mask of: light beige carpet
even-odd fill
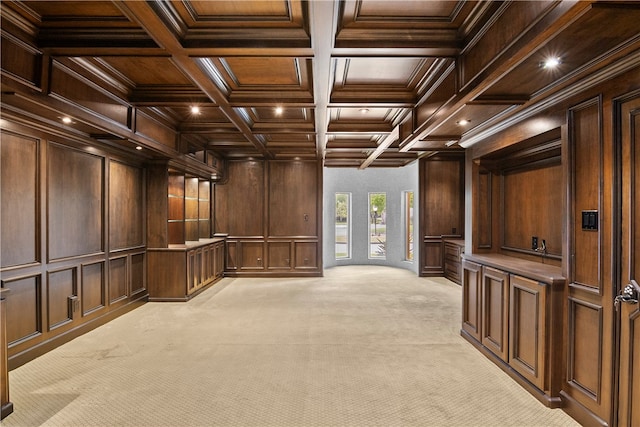
[[[447,280],[419,278],[409,271],[384,267],[352,266],[327,269],[324,278],[277,279],[224,279],[188,303],[149,303],[9,373],[12,399],[16,411],[3,421],[3,426],[355,426],[577,426],[561,409],[548,410],[459,336],[461,296],[460,287]]]

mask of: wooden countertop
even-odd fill
[[[443,239],[444,242],[454,244],[458,246],[464,247],[465,243],[465,240],[463,239]]]
[[[560,267],[522,259],[498,254],[472,254],[462,254],[462,259],[496,268],[511,273],[552,285],[565,283],[566,279],[563,275]]]
[[[222,237],[214,237],[216,238],[205,239],[201,239],[197,241],[188,241],[183,244],[171,244],[166,248],[148,248],[148,251],[185,251],[208,245],[213,243],[220,242],[226,240]]]

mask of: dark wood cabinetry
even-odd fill
[[[148,249],[149,261],[149,271],[148,276],[150,301],[185,301],[191,298],[206,287],[222,277],[224,272],[224,238],[214,238],[191,242],[180,245],[171,245],[167,248],[152,248]]]
[[[498,357],[504,361],[508,361],[508,334],[509,300],[508,296],[509,288],[509,274],[503,271],[493,268],[484,265],[482,270],[481,319],[481,343]]]
[[[207,286],[214,283],[223,276],[225,260],[225,239],[221,237],[211,238],[211,184],[207,179],[184,172],[165,164],[156,166],[150,169],[147,196],[152,219],[148,225],[149,246],[147,250],[148,266],[149,299],[153,301],[184,301],[189,299]]]
[[[533,262],[496,254],[478,255],[463,255],[463,312],[462,335],[502,368],[548,407],[557,407],[561,405],[560,391],[561,377],[562,301],[562,291],[565,281],[558,267]]]
[[[440,276],[446,274],[447,264],[447,247],[444,240],[462,238],[464,231],[464,153],[457,153],[453,152],[420,160],[420,167],[419,172],[420,178],[420,232],[421,236],[420,261],[420,276]],[[449,270],[449,274],[455,275],[454,270]]]
[[[458,284],[462,284],[462,263],[461,256],[464,252],[464,240],[456,239],[444,240],[444,276],[450,280]]]

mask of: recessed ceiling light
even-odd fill
[[[556,57],[551,57],[546,59],[546,60],[542,62],[542,68],[545,68],[552,69],[558,66],[561,62],[560,58]]]
[[[137,150],[141,150],[144,148],[141,146],[136,146],[135,149]]]
[[[283,112],[283,108],[279,106],[275,108],[275,114],[277,115],[281,115]]]
[[[66,124],[70,124],[72,123],[72,119],[69,117],[66,116],[61,118],[61,121]]]
[[[362,108],[359,110],[361,114],[365,114],[369,113],[370,110],[367,108]]]
[[[466,119],[462,119],[458,121],[457,124],[460,125],[464,126],[469,124],[470,122],[471,121]]]
[[[200,114],[200,108],[197,106],[192,106],[190,109],[191,113],[196,115],[199,114]]]

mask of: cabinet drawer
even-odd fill
[[[445,243],[444,248],[444,253],[445,259],[459,260],[460,256],[460,247],[456,245],[447,243]]]

